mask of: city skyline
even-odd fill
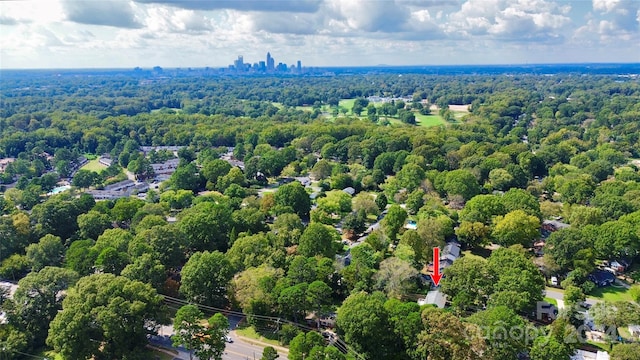
[[[228,65],[228,69],[240,72],[262,72],[266,73],[277,72],[289,72],[302,73],[302,69],[301,60],[296,60],[296,64],[292,64],[288,65],[284,62],[280,62],[275,66],[275,58],[272,57],[270,52],[267,52],[265,61],[252,62],[244,63],[244,55],[238,55],[237,59],[233,61],[233,64]]]
[[[247,59],[264,59],[263,48],[286,59],[287,63],[301,58],[307,66],[439,65],[611,62],[640,62],[640,1],[622,0],[285,0],[203,1],[193,0],[26,0],[0,2],[0,68],[75,68],[150,67],[226,67],[232,54],[241,54]]]

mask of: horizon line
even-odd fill
[[[640,62],[561,62],[539,63],[489,63],[467,64],[423,64],[401,65],[386,64],[368,65],[336,65],[314,66],[304,66],[301,68],[326,69],[353,68],[403,68],[426,67],[461,67],[476,66],[480,67],[503,66],[521,67],[536,66],[551,66],[574,65],[640,65]],[[151,70],[156,67],[163,69],[228,69],[228,65],[222,66],[180,66],[164,67],[160,65],[152,65],[154,66],[112,67],[74,67],[54,68],[36,67],[14,68],[6,68],[0,67],[0,71],[59,70],[133,70],[137,69],[146,70]]]

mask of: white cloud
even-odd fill
[[[621,0],[593,0],[593,9],[597,11],[606,12],[610,12],[617,8],[622,2]]]
[[[135,0],[141,3],[155,3],[168,5],[174,7],[195,10],[220,10],[225,9],[245,11],[287,12],[313,12],[317,11],[318,7],[322,0],[211,0],[207,1],[203,0]]]
[[[132,1],[113,0],[107,1],[88,1],[64,0],[62,4],[67,20],[82,24],[129,28],[138,28],[142,26],[139,20],[135,15]]]
[[[453,13],[449,16],[449,22],[447,26],[447,32],[453,34],[458,33],[465,36],[489,35],[494,38],[515,41],[535,41],[556,40],[562,37],[564,30],[572,22],[567,14],[571,9],[567,5],[561,6],[554,2],[543,0],[470,0],[462,5],[460,11]]]
[[[628,0],[450,0],[224,0],[212,1],[190,0],[25,0],[18,2],[0,1],[1,67],[38,66],[72,67],[77,66],[218,66],[230,63],[240,53],[248,63],[262,60],[268,50],[279,60],[288,63],[300,59],[304,64],[325,65],[455,63],[491,63],[576,60],[638,61],[638,55],[632,52],[639,40],[640,1]]]
[[[155,32],[172,32],[195,33],[200,33],[209,31],[213,29],[212,19],[192,10],[175,10],[164,7],[155,6],[148,9],[146,18],[144,20],[145,28],[150,31]]]

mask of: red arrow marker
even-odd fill
[[[432,280],[436,287],[437,286],[438,286],[440,281],[442,277],[442,274],[440,274],[439,259],[439,248],[434,246],[433,251],[433,265],[434,263],[433,270],[433,274],[430,275]]]

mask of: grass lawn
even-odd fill
[[[266,334],[270,337],[266,337],[256,331],[253,326],[250,326],[245,328],[235,330],[238,335],[248,338],[257,340],[261,342],[268,343],[277,346],[282,346],[277,338],[277,334],[274,333]]]
[[[41,351],[37,353],[37,356],[44,358],[46,358],[52,360],[64,360],[64,358],[59,354],[52,350],[44,350],[46,351]]]
[[[467,250],[463,251],[463,254],[481,257],[486,259],[487,258],[491,255],[492,251],[489,249],[477,247],[470,250]]]
[[[98,162],[98,159],[93,159],[88,162],[88,163],[81,167],[81,169],[90,171],[99,172],[107,167],[103,165]]]
[[[544,301],[550,304],[557,306],[557,300],[553,298],[545,297],[544,296]]]
[[[353,107],[355,100],[356,99],[341,99],[339,102],[339,107],[342,107],[348,110],[348,114],[352,114],[351,110]]]
[[[601,288],[597,288],[588,296],[591,298],[601,299],[605,301],[634,301],[628,293],[628,289],[621,287],[608,286]]]
[[[610,351],[609,346],[609,345],[603,342],[598,342],[590,340],[588,340],[587,343],[598,348],[603,351]]]
[[[417,112],[414,112],[415,118],[416,116],[416,121],[417,125],[427,127],[444,125],[447,123],[439,115],[435,114],[423,115]]]

